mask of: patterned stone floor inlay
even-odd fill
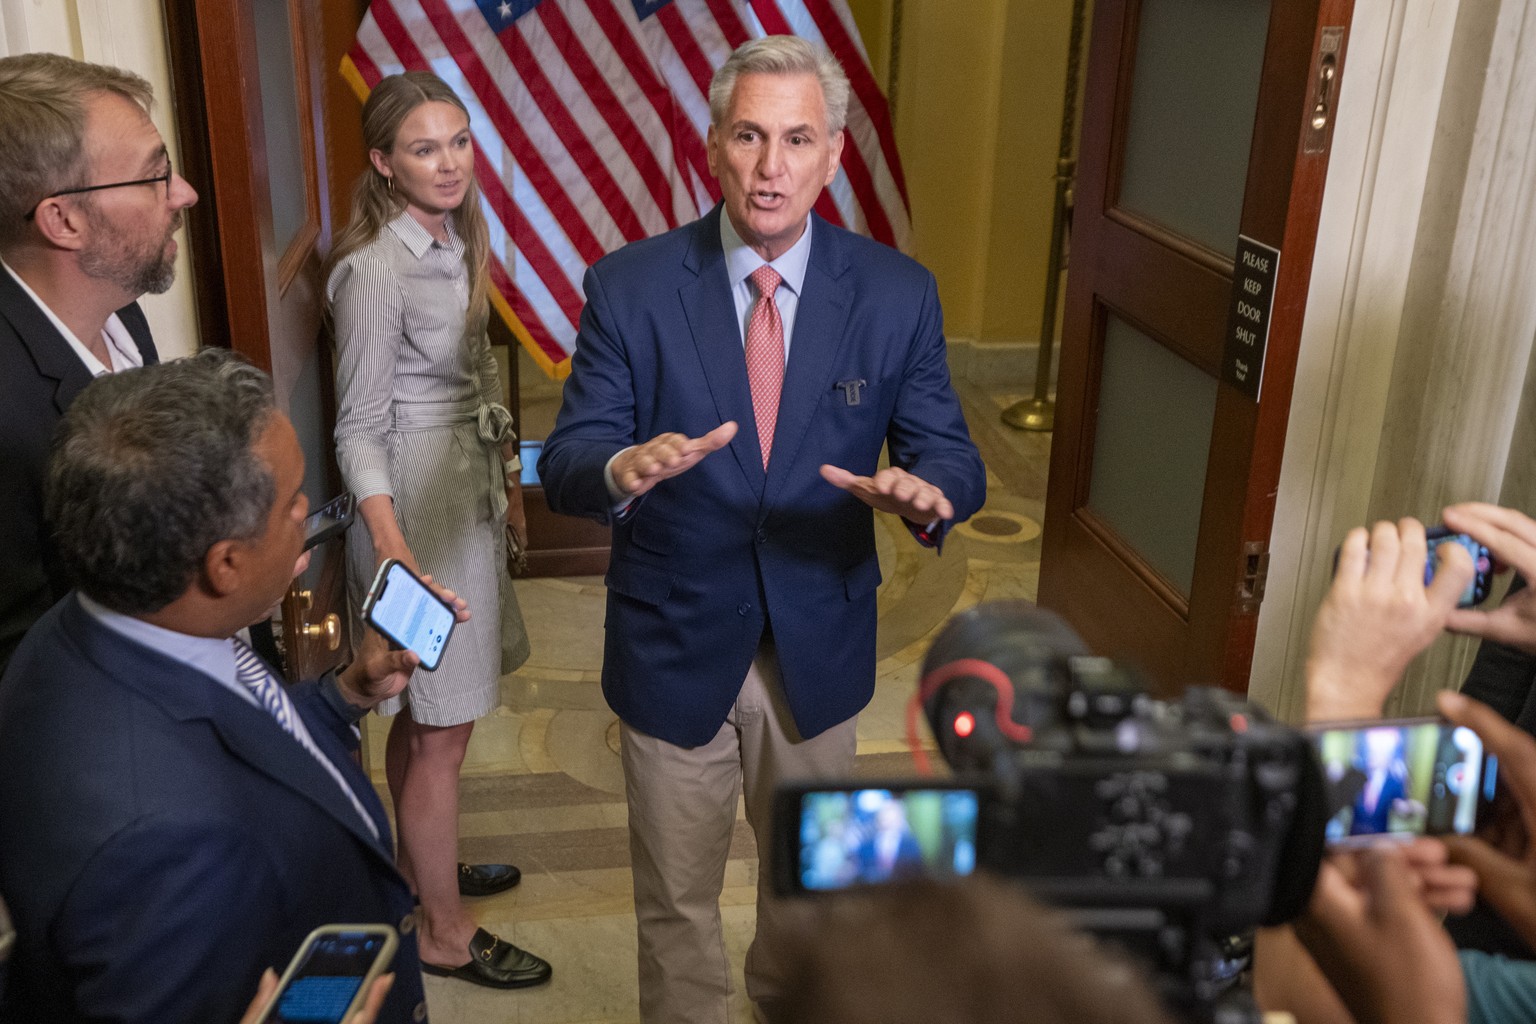
[[[618,755],[618,723],[599,690],[605,592],[600,578],[517,580],[518,595],[532,643],[530,661],[502,681],[503,706],[475,727],[461,780],[460,857],[470,861],[511,861],[523,869],[523,882],[513,890],[471,904],[481,925],[548,958],[556,968],[551,984],[534,990],[498,992],[447,979],[425,979],[434,1024],[631,1024],[637,1020],[634,927],[623,778]],[[1001,424],[997,414],[1019,396],[995,394],[962,381],[957,384],[974,437],[989,469],[989,498],[980,513],[951,532],[940,554],[919,548],[899,520],[881,515],[876,533],[881,569],[876,696],[859,719],[857,775],[870,778],[912,775],[905,712],[929,644],[950,615],[986,601],[1036,595],[1050,436],[1015,431]],[[722,899],[726,943],[739,993],[732,1008],[736,1024],[752,1021],[739,970],[753,930],[757,861],[751,832],[739,810]],[[383,754],[387,723],[371,716],[365,723],[365,752],[376,786],[384,793]],[[540,436],[542,418],[552,418],[559,392],[529,400],[525,380],[524,413],[530,436]]]

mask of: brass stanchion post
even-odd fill
[[[1074,0],[1058,154],[1052,228],[1033,398],[1019,401],[1001,412],[1001,419],[1007,425],[1026,430],[1049,432],[1054,428],[1054,402],[1049,396],[1060,279],[1070,194],[1075,174],[1075,120],[1082,44],[1087,0]]]

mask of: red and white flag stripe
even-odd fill
[[[742,41],[767,34],[791,33],[825,44],[843,64],[853,85],[842,170],[816,204],[822,216],[900,248],[911,235],[906,193],[885,99],[878,88],[846,0],[673,0],[645,5],[632,0],[482,0],[374,0],[342,69],[362,96],[385,75],[409,69],[432,69],[453,86],[470,109],[478,172],[492,238],[494,304],[541,367],[557,379],[567,374],[582,304],[581,281],[586,267],[614,248],[694,220],[719,200],[718,186],[708,172],[704,144],[709,122],[707,87],[713,72]],[[660,7],[640,18],[636,7]]]

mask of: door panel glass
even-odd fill
[[[1106,324],[1088,508],[1124,538],[1138,554],[1187,597],[1191,590],[1207,462],[1218,381],[1112,314]]]
[[[1270,0],[1142,0],[1129,114],[1117,206],[1157,223],[1232,258],[1239,227],[1270,9]]]
[[[301,143],[306,126],[299,107],[290,3],[286,0],[256,0],[253,10],[267,169],[272,215],[272,235],[277,255],[283,254],[305,222],[307,194]]]

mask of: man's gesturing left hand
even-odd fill
[[[882,468],[873,477],[859,476],[839,467],[824,465],[820,467],[820,475],[829,483],[852,494],[876,510],[898,515],[919,527],[923,527],[937,519],[948,520],[954,517],[954,507],[939,488],[897,467]]]

